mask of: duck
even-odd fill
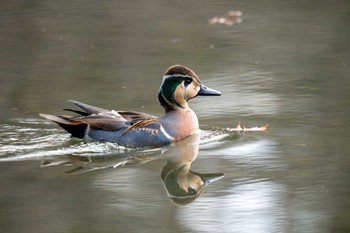
[[[124,147],[135,148],[156,148],[171,144],[182,140],[199,131],[199,126],[198,119],[195,113],[189,106],[188,101],[198,96],[220,96],[221,92],[203,85],[196,73],[186,66],[180,65],[173,65],[167,69],[163,77],[158,94],[158,101],[165,111],[164,116],[158,117],[145,113],[133,111],[126,111],[110,110],[90,105],[73,100],[67,100],[80,109],[62,109],[75,114],[73,115],[54,115],[39,113],[40,116],[56,123],[70,134],[74,138],[82,139],[86,141],[97,141],[112,142]]]

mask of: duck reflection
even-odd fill
[[[173,203],[177,205],[185,205],[190,203],[199,197],[202,193],[206,185],[223,177],[224,173],[199,173],[191,170],[191,164],[197,157],[199,149],[199,135],[192,135],[184,140],[168,147],[156,150],[132,151],[125,151],[121,153],[106,156],[70,155],[65,159],[59,160],[48,160],[42,161],[42,167],[61,165],[73,166],[73,168],[64,173],[77,174],[109,168],[115,168],[138,165],[160,159],[166,159],[166,164],[162,167],[160,175],[161,179],[168,196]]]
[[[190,203],[199,197],[203,191],[206,185],[223,177],[224,173],[199,173],[191,171],[190,167],[192,163],[197,157],[199,149],[199,139],[198,135],[194,135],[177,144],[176,146],[167,151],[166,157],[166,162],[161,171],[161,178],[168,196],[174,204],[183,205]]]

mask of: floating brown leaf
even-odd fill
[[[240,11],[228,11],[227,15],[223,17],[213,17],[213,18],[209,20],[209,24],[224,24],[228,26],[231,26],[235,24],[240,23],[242,22],[241,15],[242,17],[242,12]]]
[[[232,131],[239,132],[256,131],[267,131],[269,126],[269,124],[263,125],[265,126],[258,127],[254,127],[248,128],[243,125],[242,127],[240,120],[235,128],[231,128],[227,127],[226,130],[232,132]]]

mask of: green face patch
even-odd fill
[[[161,91],[164,97],[168,101],[172,103],[174,102],[173,96],[176,89],[181,83],[187,79],[188,79],[188,76],[172,76],[170,77],[166,77],[163,82],[161,86]]]

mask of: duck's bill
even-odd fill
[[[206,85],[201,84],[200,91],[198,93],[199,96],[220,96],[221,94],[222,93],[218,91],[205,86]]]
[[[202,181],[206,184],[208,184],[220,179],[224,177],[224,173],[211,173],[203,174],[190,171],[190,173],[194,174],[200,177]]]

